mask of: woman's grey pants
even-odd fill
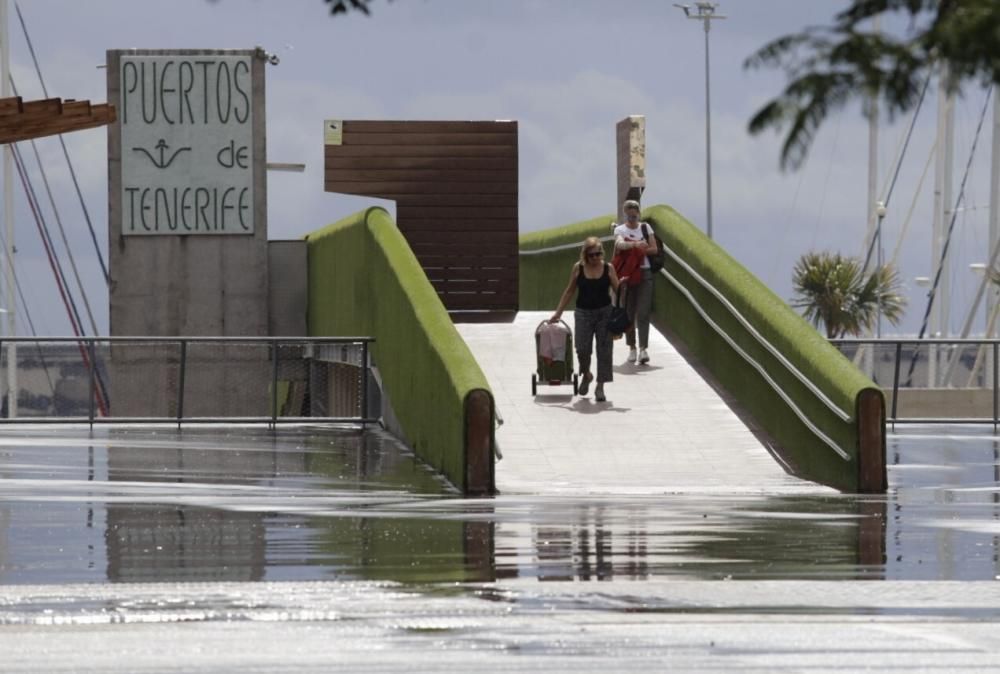
[[[652,306],[653,284],[653,275],[650,269],[642,269],[642,280],[637,286],[629,286],[626,295],[626,310],[632,324],[626,334],[626,343],[632,349],[636,346],[636,325],[638,328],[639,348],[647,348],[650,323],[650,317]]]
[[[611,305],[597,309],[575,309],[574,314],[575,332],[574,341],[579,363],[580,373],[588,373],[590,368],[593,342],[596,336],[597,352],[597,375],[596,379],[597,383],[609,382],[613,380],[612,360],[613,340],[607,329],[611,311]]]

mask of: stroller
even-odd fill
[[[578,375],[574,373],[573,350],[573,335],[568,325],[563,321],[558,321],[566,330],[565,356],[563,361],[548,360],[544,359],[541,354],[541,330],[549,321],[541,321],[535,331],[536,372],[532,374],[531,381],[532,396],[536,396],[538,385],[558,386],[572,384],[573,396],[578,394]]]

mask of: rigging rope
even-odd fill
[[[13,275],[15,287],[17,291],[20,302],[32,336],[37,337],[38,334],[33,321],[29,305],[26,299],[16,271]],[[0,229],[0,245],[3,249],[6,262],[13,270],[15,261],[12,257],[4,233]],[[53,396],[55,395],[54,384],[39,343],[38,348],[38,356],[41,362]]]
[[[64,288],[68,301],[68,310],[72,312],[71,318],[75,320],[75,329],[79,328],[77,334],[83,336],[87,334],[74,299],[44,216],[41,212],[40,204],[32,183],[27,174],[26,165],[17,144],[13,144],[12,147],[15,159],[18,164],[19,172],[23,171],[22,181],[26,195],[29,200],[47,252],[50,253],[54,264],[53,271],[57,276],[57,282]]]
[[[47,173],[39,154],[35,140],[31,138],[30,142],[45,189],[52,210],[74,275],[79,292],[83,301],[86,312],[90,322],[92,333],[96,335],[100,334],[90,306],[89,299],[79,274],[73,253],[68,241],[62,221],[47,178]],[[15,97],[19,94],[13,78],[11,75],[10,82]]]
[[[978,123],[954,208],[951,213],[951,217],[944,244],[939,259],[931,288],[928,293],[928,299],[918,338],[922,340],[925,334],[941,276],[948,253],[952,236],[960,206],[964,198],[967,181],[975,154],[986,113],[992,96],[993,86],[989,85],[987,93]],[[919,352],[915,349],[907,373],[906,387],[912,384],[912,378]]]
[[[106,284],[110,285],[109,273],[99,246],[94,228],[89,215],[76,174],[65,143],[61,133],[58,138],[83,212]],[[15,1],[15,7],[29,51],[45,97],[48,98],[48,93],[36,55],[35,51],[18,3]]]
[[[884,207],[888,207],[912,136],[915,125],[929,86],[932,71],[929,70],[921,91],[916,108],[912,117],[910,123],[901,152],[898,157],[891,182],[883,202]],[[870,242],[862,269],[862,275],[866,272],[871,260],[877,242],[881,239],[882,225],[883,218],[879,217],[875,233]]]
[[[81,327],[78,323],[78,314],[75,321],[64,285],[64,280],[57,268],[57,262],[54,258],[50,242],[45,234],[41,217],[23,165],[23,161],[16,144],[11,143],[11,147],[16,167],[26,194],[51,268],[55,276],[60,295],[66,307],[75,336],[81,336]],[[95,390],[96,401],[103,416],[107,416],[108,412],[105,387],[96,368],[92,365],[83,341],[79,341],[78,345],[83,363],[97,375],[97,381],[98,385]]]

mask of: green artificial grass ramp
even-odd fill
[[[407,441],[419,457],[444,474],[458,489],[466,490],[465,422],[464,407],[469,392],[489,389],[488,383],[398,228],[384,209],[375,207],[353,215],[308,235],[308,328],[310,336],[374,336],[372,354]]]
[[[668,256],[665,268],[721,330],[761,368],[818,429],[828,436],[849,458],[844,459],[808,428],[760,373],[701,316],[687,296],[661,274],[655,279],[654,322],[675,334],[692,354],[779,445],[783,456],[801,476],[849,492],[858,491],[860,436],[857,409],[862,391],[881,391],[806,321],[743,266],[669,206],[647,207],[642,216],[688,268]],[[520,236],[520,306],[522,310],[552,310],[556,305],[586,236],[608,237],[612,234],[611,215],[561,227]],[[844,420],[801,381],[732,314],[734,309],[848,419]],[[702,285],[696,275],[718,290],[732,308]],[[611,242],[604,244],[608,260],[613,251]],[[530,252],[558,247],[562,249],[536,254]]]

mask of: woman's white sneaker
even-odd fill
[[[639,363],[644,364],[648,363],[650,359],[646,349],[644,348],[640,350],[639,357]]]
[[[628,359],[627,359],[629,363],[635,363],[637,359],[637,351],[635,347],[631,347],[629,351]]]

